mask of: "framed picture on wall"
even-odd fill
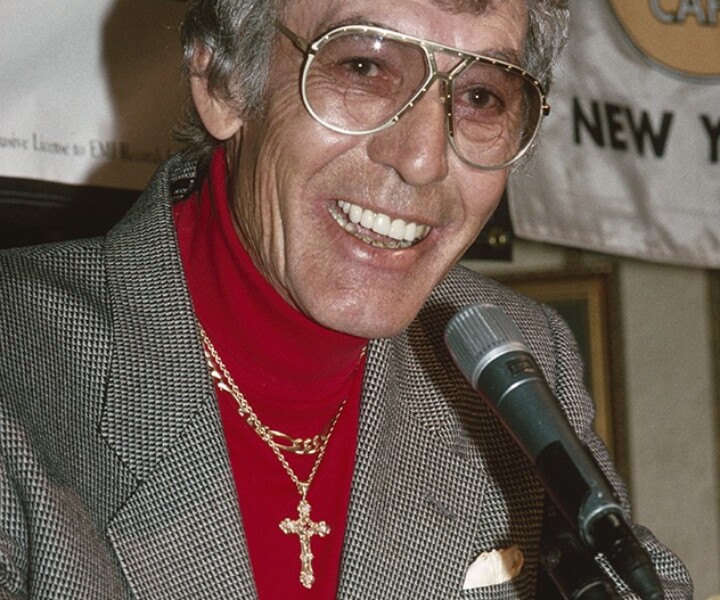
[[[505,284],[531,298],[555,309],[567,322],[576,338],[585,367],[585,383],[597,406],[596,423],[597,432],[606,444],[621,470],[625,469],[624,434],[622,427],[622,367],[621,348],[614,289],[614,275],[611,268],[598,270],[571,272],[554,272],[511,276],[498,278]]]
[[[710,273],[709,277],[710,299],[712,309],[711,320],[713,327],[712,339],[714,354],[713,359],[715,388],[715,413],[714,415],[716,436],[720,438],[720,271],[717,270]],[[720,479],[720,461],[718,461],[718,476]]]

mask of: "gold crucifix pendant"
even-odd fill
[[[305,588],[310,589],[315,580],[312,564],[313,556],[310,543],[313,536],[316,535],[324,537],[330,533],[330,528],[325,521],[313,522],[310,517],[311,505],[306,499],[304,493],[298,505],[298,519],[292,520],[289,518],[284,519],[279,525],[281,530],[286,534],[295,534],[299,536],[300,544],[300,558],[301,562],[300,581]]]

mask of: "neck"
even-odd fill
[[[212,159],[208,175],[200,192],[177,207],[175,215],[183,260],[193,301],[198,318],[239,385],[249,395],[264,395],[268,400],[286,403],[291,398],[301,403],[322,402],[337,398],[338,391],[346,386],[359,361],[360,353],[367,340],[325,328],[301,313],[280,296],[257,268],[237,235],[230,210],[224,152],[217,151]]]

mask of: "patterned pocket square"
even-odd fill
[[[514,545],[508,548],[482,552],[470,566],[467,572],[463,586],[464,590],[499,584],[510,580],[519,574],[524,564],[524,555],[518,546]]]

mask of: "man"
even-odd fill
[[[2,319],[2,456],[0,516],[0,598],[533,598],[536,594],[545,497],[519,450],[457,372],[441,340],[448,319],[463,306],[482,301],[500,305],[521,329],[575,428],[609,474],[626,509],[626,496],[603,447],[591,430],[592,412],[572,339],[557,315],[479,276],[453,267],[498,204],[510,168],[529,149],[546,108],[543,84],[517,65],[539,70],[546,84],[549,66],[562,43],[567,13],[559,0],[397,0],[259,2],[193,1],[184,28],[187,68],[194,108],[189,134],[194,150],[165,164],[134,209],[106,238],[6,253],[0,258]],[[671,598],[691,598],[691,586],[683,566],[645,531],[637,528]]]

